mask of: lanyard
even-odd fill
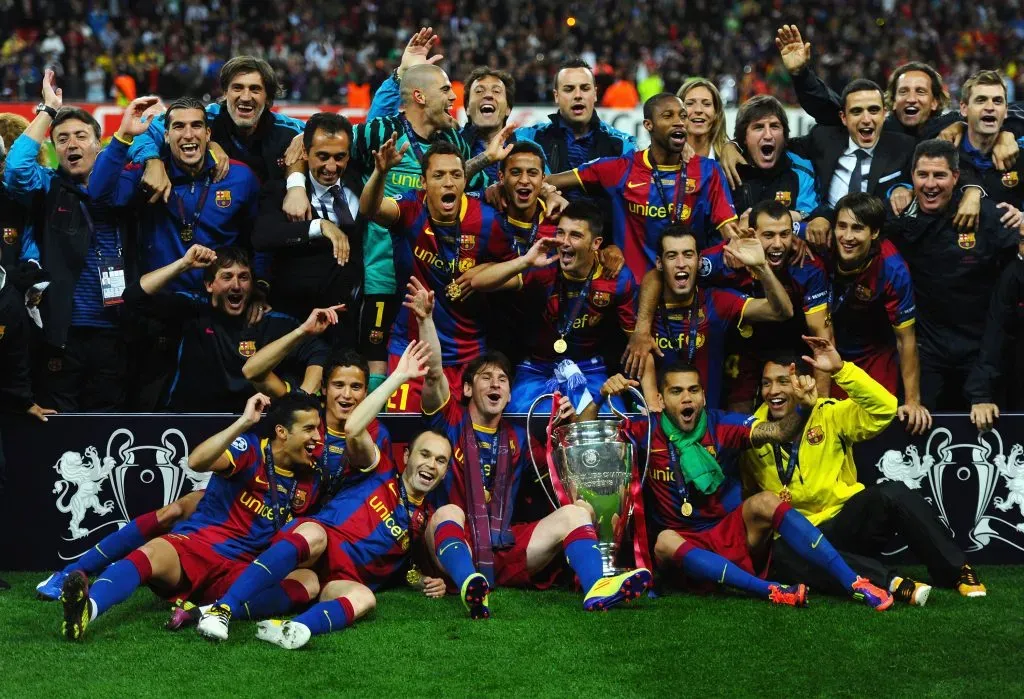
[[[422,163],[423,157],[423,151],[419,141],[419,138],[411,127],[411,125],[405,116],[401,116],[400,119],[409,144],[418,163]]]
[[[264,451],[264,460],[267,471],[267,479],[271,494],[271,511],[273,523],[275,531],[279,530],[281,525],[278,520],[279,516],[279,499],[277,487],[277,480],[272,451],[269,441]],[[290,508],[293,501],[298,484],[297,478],[293,478],[288,497],[288,504]]]
[[[683,164],[680,162],[680,167],[676,174],[671,210],[667,218],[671,222],[678,219],[678,207],[680,191],[683,187]],[[665,192],[658,166],[650,151],[648,151],[648,157],[652,164],[652,179],[659,193],[662,202],[667,208],[669,205],[668,198]]]
[[[569,313],[563,316],[563,312],[568,306],[566,282],[564,275],[560,270],[558,277],[558,283],[559,307],[558,312],[559,320],[557,329],[560,337],[563,338],[568,335],[581,310],[583,304],[588,296],[596,265],[596,261],[591,267],[585,280],[579,295],[575,300]]]
[[[696,349],[699,322],[700,290],[698,289],[695,293],[692,303],[689,309],[687,320],[688,329],[687,352],[687,363],[693,365]],[[662,316],[662,321],[669,336],[670,343],[673,334],[667,308],[663,304],[659,304],[658,311]],[[681,346],[675,348],[681,350]]]
[[[93,218],[88,210],[88,207],[83,200],[79,199],[79,206],[90,235],[90,245],[97,248],[98,253],[98,241],[96,235],[96,230]],[[123,249],[119,227],[115,225],[113,229],[115,235],[118,258],[122,256]]]
[[[406,511],[409,520],[408,529],[410,540],[410,545],[415,542],[417,531],[421,522],[421,514],[417,506],[413,504],[408,495],[402,476],[400,474],[397,478],[398,481],[400,502]]]
[[[530,249],[536,240],[539,228],[540,217],[540,212],[538,212],[531,224],[531,229],[525,245],[521,250],[516,249],[517,255],[523,255]],[[514,231],[509,228],[516,228],[508,222],[508,215],[507,213],[499,219],[503,229],[514,247],[517,247],[517,238]]]
[[[461,259],[461,219],[457,217],[454,227],[454,231],[455,253],[453,263],[450,268],[450,281],[454,283],[454,281],[459,275],[459,270]],[[445,257],[443,247],[443,235],[437,235],[436,237],[439,256],[446,262],[449,262]]]
[[[792,479],[794,472],[798,467],[798,454],[800,441],[802,440],[802,429],[801,432],[793,441],[791,445],[788,462],[784,468],[782,465],[782,458],[781,447],[777,444],[773,444],[773,450],[776,467],[779,479],[783,487],[788,487]],[[801,483],[804,482],[801,475]]]
[[[199,222],[208,194],[211,184],[211,179],[208,175],[199,196],[197,205],[190,217],[191,220],[187,220],[185,211],[183,198],[175,190],[175,197],[180,220],[183,226],[194,230]]]

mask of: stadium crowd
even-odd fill
[[[231,55],[250,54],[266,58],[276,70],[286,99],[367,107],[371,93],[397,64],[404,44],[421,23],[432,24],[446,34],[444,67],[454,82],[462,79],[478,64],[508,70],[515,76],[520,103],[546,103],[559,65],[571,55],[580,55],[592,65],[601,99],[616,82],[608,106],[634,106],[638,86],[641,100],[662,90],[674,92],[689,75],[711,76],[730,106],[757,94],[773,94],[785,103],[795,103],[795,93],[773,47],[774,29],[785,21],[799,24],[818,48],[823,78],[837,91],[852,78],[864,75],[887,76],[899,64],[916,59],[936,66],[954,95],[968,76],[980,69],[999,69],[1009,78],[1011,102],[1021,79],[1017,58],[1024,47],[1024,17],[1019,2],[952,3],[923,0],[823,0],[799,4],[654,0],[625,4],[603,0],[550,7],[540,3],[440,2],[429,6],[407,1],[381,3],[364,0],[340,6],[309,1],[236,3],[205,0],[109,1],[23,0],[0,4],[0,23],[11,31],[0,50],[0,100],[34,100],[44,69],[54,68],[70,100],[100,102],[116,97],[125,104],[138,94],[155,93],[170,99],[187,95],[220,98],[217,74]]]
[[[468,124],[455,121],[453,84],[438,63],[439,37],[428,27],[410,34],[396,70],[382,81],[363,125],[324,111],[301,123],[270,110],[281,89],[276,71],[263,59],[239,54],[219,68],[220,102],[136,96],[108,146],[91,115],[70,105],[53,71],[44,72],[37,115],[30,124],[2,121],[9,148],[3,170],[3,392],[9,408],[45,421],[53,411],[173,410],[242,412],[235,422],[190,451],[189,467],[214,473],[208,488],[135,520],[38,585],[40,596],[63,600],[63,635],[77,641],[98,617],[145,584],[175,603],[171,626],[194,624],[208,638],[226,640],[231,619],[273,617],[305,608],[293,621],[261,621],[259,637],[290,649],[349,625],[375,607],[374,590],[401,575],[430,597],[458,593],[472,618],[488,618],[494,586],[546,587],[576,577],[586,610],[606,609],[639,596],[652,584],[652,568],[688,589],[723,584],[776,604],[804,606],[808,589],[851,597],[877,610],[925,603],[935,586],[984,597],[985,587],[923,498],[899,481],[868,488],[856,480],[852,445],[873,438],[898,418],[915,435],[930,429],[932,410],[962,410],[982,430],[1021,395],[1013,340],[1019,328],[1022,217],[1018,111],[1010,107],[1002,75],[981,69],[962,84],[958,111],[945,112],[949,89],[932,66],[914,61],[895,68],[885,86],[857,76],[836,93],[816,73],[810,45],[795,25],[778,27],[774,47],[802,105],[818,122],[807,136],[790,137],[786,112],[775,96],[758,94],[741,104],[731,141],[724,136],[722,97],[712,82],[696,78],[645,101],[646,150],[596,116],[595,71],[580,57],[563,62],[555,75],[551,118],[534,125],[506,124],[519,84],[510,73],[481,65],[465,79]],[[630,569],[609,572],[598,547],[597,512],[581,491],[558,492],[559,506],[520,496],[543,485],[526,475],[530,456],[546,447],[504,416],[539,404],[555,427],[635,406],[641,395],[650,411],[625,428],[651,466],[646,480],[636,479]],[[879,559],[887,537],[896,531],[928,567],[929,583],[902,576]],[[424,425],[396,465],[381,412],[421,413]],[[58,153],[57,170],[38,164],[40,144],[49,137]]]

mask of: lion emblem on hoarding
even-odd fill
[[[64,452],[54,467],[62,479],[56,482],[52,492],[58,495],[56,506],[61,513],[71,513],[69,528],[72,540],[88,536],[89,531],[81,526],[82,521],[90,508],[98,515],[107,515],[114,510],[114,500],[108,500],[102,503],[98,497],[104,482],[116,465],[116,461],[110,456],[104,457],[101,461],[95,446],[89,446],[81,453],[70,451]]]

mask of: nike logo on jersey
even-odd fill
[[[630,189],[642,186],[643,186],[649,183],[646,182],[640,182],[636,183],[632,182],[627,182],[627,188],[631,188]]]
[[[718,580],[719,584],[723,584],[725,583],[726,573],[728,566],[724,566],[723,569],[721,577],[719,581]]]
[[[264,480],[260,476],[256,476],[255,480],[257,484],[264,485],[269,485],[268,481]]]

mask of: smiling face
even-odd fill
[[[784,128],[780,119],[774,115],[769,115],[748,124],[745,138],[745,147],[754,167],[762,169],[769,169],[775,166],[785,148],[785,141]]]
[[[485,76],[474,81],[466,98],[466,111],[470,122],[480,129],[489,130],[501,127],[510,114],[505,86],[502,80],[496,76]]]
[[[656,260],[657,269],[661,272],[664,290],[669,297],[675,300],[685,300],[693,294],[696,287],[697,271],[699,260],[695,239],[689,235],[683,236],[666,236],[661,240],[662,252]]]
[[[309,172],[318,183],[326,187],[330,187],[338,183],[344,174],[350,157],[349,135],[342,131],[332,134],[318,128],[314,135],[308,154],[308,162]]]
[[[326,383],[326,388],[324,393],[326,410],[332,422],[340,426],[344,425],[352,410],[364,400],[367,394],[367,379],[362,370],[356,366],[337,366],[332,370],[331,375]]]
[[[924,156],[919,158],[914,168],[912,176],[915,196],[920,210],[924,213],[932,214],[941,212],[949,203],[958,180],[959,172],[953,171],[944,157],[930,157]]]
[[[235,262],[218,270],[213,281],[204,283],[205,289],[210,296],[213,307],[218,309],[231,316],[241,316],[245,311],[252,292],[252,274],[249,267]]]
[[[1007,108],[1005,88],[1001,85],[975,85],[971,90],[967,103],[961,103],[961,115],[966,117],[969,134],[986,138],[996,136],[1000,132],[1007,113]]]
[[[710,134],[714,126],[717,114],[712,93],[707,87],[698,85],[690,89],[683,97],[683,104],[686,110],[687,128],[690,135],[702,137]]]
[[[689,432],[694,429],[705,406],[705,395],[698,373],[691,371],[671,372],[665,375],[660,391],[660,395],[663,402],[665,415],[678,427],[684,431]]]
[[[430,157],[424,183],[426,194],[426,200],[431,217],[438,222],[454,222],[459,214],[459,208],[465,188],[465,172],[463,164],[458,155],[436,154]]]
[[[403,480],[409,493],[417,498],[421,498],[434,489],[443,479],[448,470],[452,454],[451,444],[446,438],[433,432],[428,431],[420,434],[405,450],[406,469],[403,473]]]
[[[661,149],[673,155],[682,153],[686,143],[687,133],[687,113],[682,101],[676,97],[666,97],[657,104],[650,120],[644,120],[644,127],[650,133],[651,141]]]
[[[873,148],[880,136],[885,115],[885,111],[881,93],[875,90],[863,90],[847,94],[845,109],[841,114],[841,118],[848,131],[851,139],[861,148]]]
[[[174,109],[168,116],[167,130],[165,138],[170,150],[172,158],[183,170],[194,172],[201,169],[204,161],[210,136],[210,130],[206,124],[204,111],[197,109]]]
[[[585,125],[591,121],[596,103],[597,95],[593,74],[590,70],[581,67],[562,69],[556,76],[555,99],[561,117],[571,125]]]
[[[769,361],[764,366],[761,383],[761,397],[768,406],[769,417],[774,420],[783,418],[795,409],[796,405],[793,395],[793,387],[788,366]]]
[[[235,74],[229,83],[225,95],[225,102],[229,116],[238,128],[244,131],[254,129],[267,106],[267,93],[261,75],[257,72]]]
[[[471,383],[463,382],[463,395],[470,400],[470,403],[484,420],[496,419],[500,416],[507,405],[510,397],[510,380],[504,369],[495,364],[484,364],[473,377]]]
[[[568,218],[563,215],[559,220],[557,228],[556,238],[559,242],[559,262],[561,270],[570,276],[577,279],[581,278],[589,272],[594,265],[602,239],[598,237],[594,237],[587,222]]]
[[[515,153],[502,162],[502,168],[499,174],[501,184],[507,199],[517,210],[526,211],[535,204],[539,197],[544,180],[544,173],[543,164],[537,155],[530,153]]]
[[[75,180],[82,180],[88,177],[92,170],[97,156],[101,149],[101,145],[90,125],[77,119],[67,119],[54,128],[51,135],[59,162],[59,167]]]
[[[871,229],[866,225],[858,220],[850,209],[843,208],[837,214],[834,232],[840,265],[847,269],[854,269],[868,256],[872,243],[879,236],[879,231]]]
[[[279,441],[283,441],[282,450],[284,458],[279,462],[282,467],[299,467],[312,468],[316,463],[314,453],[320,440],[320,416],[317,410],[297,410],[293,415],[293,425],[289,428],[279,424],[275,428],[275,435]]]
[[[789,265],[793,245],[792,219],[786,214],[779,219],[774,219],[765,213],[761,213],[754,224],[756,228],[756,237],[761,243],[765,251],[765,255],[769,265],[775,273]]]
[[[899,77],[895,86],[893,108],[897,118],[904,126],[915,127],[927,121],[939,107],[939,101],[933,96],[931,78],[927,73],[920,71],[908,71]]]
[[[458,123],[452,113],[456,99],[456,95],[448,77],[443,71],[437,70],[434,74],[426,77],[422,89],[417,92],[421,95],[425,120],[436,129],[458,128]]]

